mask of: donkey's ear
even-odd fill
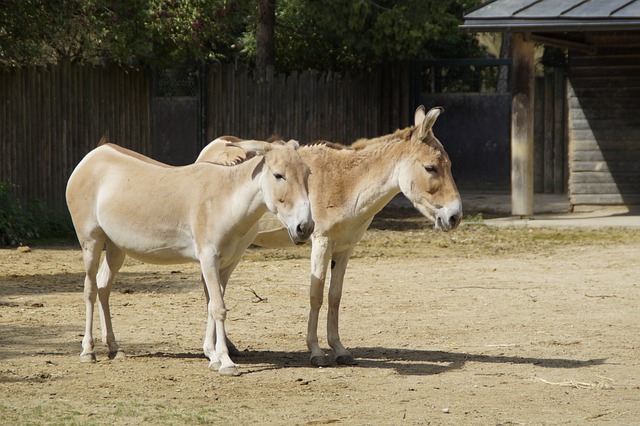
[[[415,110],[414,117],[414,124],[415,126],[419,126],[422,122],[424,119],[426,115],[425,110],[425,106],[421,105]]]
[[[298,141],[293,139],[290,139],[287,143],[286,141],[286,145],[288,145],[296,149],[298,149],[300,145]]]
[[[248,151],[253,151],[257,155],[264,155],[268,151],[272,149],[271,143],[265,141],[255,140],[244,140],[236,144],[237,145]]]
[[[440,114],[444,112],[444,108],[440,107],[434,107],[428,111],[422,120],[419,126],[418,138],[421,140],[426,140],[429,132],[432,128]]]

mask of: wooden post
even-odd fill
[[[513,85],[511,139],[511,191],[512,215],[524,216],[534,214],[534,138],[533,134],[534,124],[534,44],[524,40],[523,34],[517,32],[513,37]]]

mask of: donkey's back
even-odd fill
[[[79,163],[68,181],[66,193],[67,202],[80,243],[99,237],[107,238],[127,254],[144,261],[154,263],[171,263],[191,261],[197,259],[189,219],[194,216],[188,210],[194,206],[190,201],[199,189],[190,184],[189,175],[197,174],[195,169],[170,167],[153,161],[146,161],[138,155],[132,155],[130,151],[112,144],[105,144],[93,150]],[[199,167],[216,167],[204,164]]]

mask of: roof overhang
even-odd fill
[[[459,27],[467,31],[481,32],[576,32],[599,31],[621,31],[640,30],[640,20],[614,20],[606,21],[600,20],[591,22],[586,20],[577,21],[565,20],[542,20],[520,19],[473,19],[465,18],[465,23]]]
[[[640,30],[640,1],[636,0],[492,0],[466,12],[464,16],[464,23],[461,28],[469,31],[482,32],[520,32],[525,33],[540,32],[586,32],[609,31],[633,31]]]

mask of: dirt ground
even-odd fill
[[[77,246],[33,247],[29,253],[10,248],[0,252],[0,424],[256,424],[441,425],[640,424],[640,231],[623,229],[570,229],[494,228],[468,221],[458,230],[446,234],[433,231],[423,219],[380,217],[357,248],[346,275],[341,315],[341,338],[360,362],[354,367],[315,368],[309,365],[305,340],[308,305],[309,246],[280,250],[249,249],[233,276],[225,299],[230,310],[226,329],[243,353],[235,359],[243,375],[225,378],[208,369],[201,347],[205,324],[204,298],[196,265],[157,266],[126,260],[111,298],[115,333],[128,356],[124,361],[109,361],[104,346],[97,345],[97,364],[80,364],[79,357],[84,321],[82,257]],[[326,346],[324,322],[319,333]]]

